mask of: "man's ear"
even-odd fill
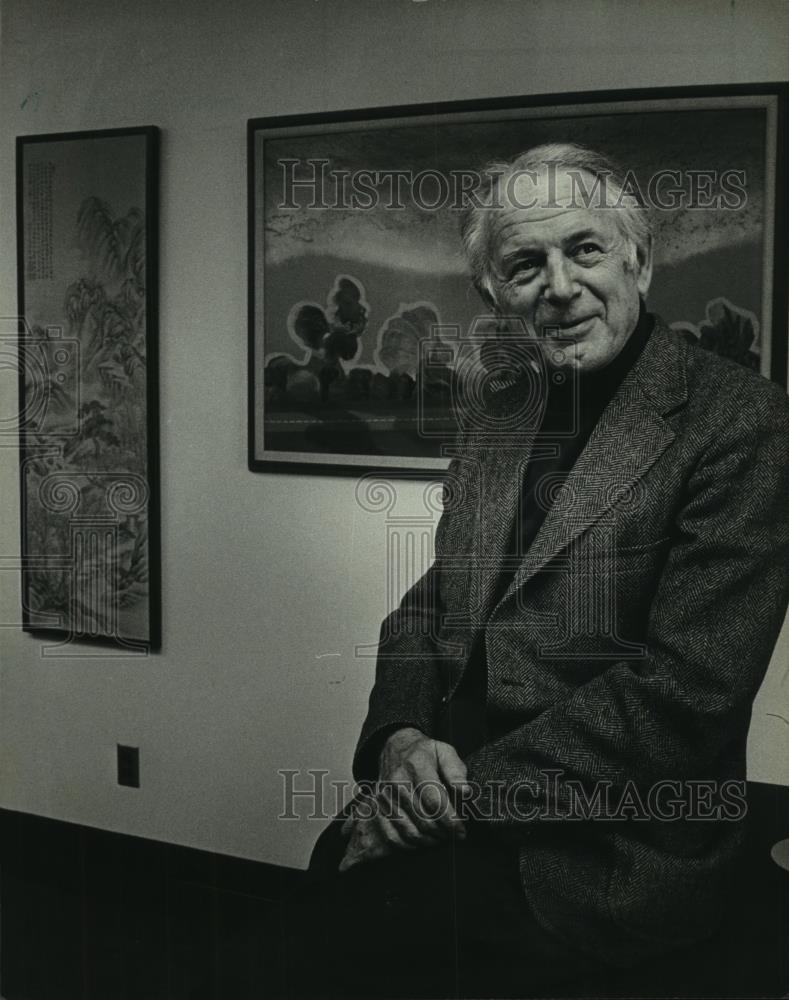
[[[653,242],[651,237],[649,237],[647,244],[636,249],[637,269],[637,289],[642,299],[645,299],[651,283],[653,264]]]

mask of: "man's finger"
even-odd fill
[[[433,781],[425,781],[416,787],[413,799],[414,809],[417,815],[443,831],[446,835],[453,834],[465,837],[465,826],[457,814],[450,800],[448,790],[442,781],[437,779]]]
[[[467,767],[454,748],[450,744],[437,742],[436,747],[438,771],[441,778],[447,786],[453,788],[462,793],[470,787],[467,778]]]
[[[417,815],[418,811],[414,808],[413,799],[414,791],[412,787],[397,783],[384,783],[381,787],[381,807],[383,816],[390,821],[397,833],[407,846],[433,846],[440,843],[444,839],[434,823]]]
[[[447,790],[437,774],[434,778],[421,780],[413,786],[409,786],[401,795],[401,807],[405,810],[420,833],[426,836],[444,839],[451,832],[454,813],[448,797]]]
[[[338,870],[342,872],[357,864],[378,859],[387,856],[400,849],[414,849],[414,845],[410,844],[403,840],[391,823],[379,812],[371,819],[359,820],[354,824],[349,842]]]

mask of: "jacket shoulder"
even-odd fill
[[[704,411],[712,418],[746,424],[752,421],[761,424],[768,419],[784,423],[789,422],[789,397],[786,390],[779,384],[734,360],[717,354],[668,327],[659,319],[653,335],[678,344],[686,381],[689,408],[697,413]]]

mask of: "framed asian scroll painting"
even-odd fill
[[[157,340],[157,241],[158,131],[154,126],[20,137],[17,141],[17,216],[23,629],[76,640],[97,642],[142,651],[160,646]]]

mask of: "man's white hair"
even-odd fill
[[[652,243],[653,225],[648,207],[644,202],[637,187],[627,182],[627,174],[617,163],[607,156],[583,146],[571,143],[550,143],[531,148],[509,161],[492,161],[484,167],[461,221],[461,236],[474,284],[484,294],[496,300],[496,277],[491,268],[490,214],[503,206],[502,190],[517,174],[530,175],[548,169],[568,171],[572,174],[585,173],[594,179],[592,186],[594,194],[605,198],[602,205],[616,208],[615,218],[628,245],[630,267],[634,268],[639,260],[646,261]],[[582,198],[589,194],[582,179],[577,179]],[[616,205],[610,205],[613,196]]]

